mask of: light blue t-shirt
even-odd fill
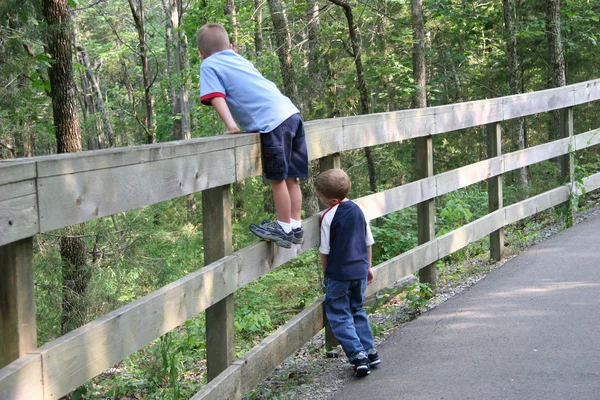
[[[203,104],[210,105],[210,100],[216,97],[224,97],[234,119],[242,129],[248,132],[271,132],[290,116],[299,112],[292,102],[280,92],[274,83],[263,77],[261,73],[246,59],[231,50],[225,50],[214,54],[203,60],[200,67],[200,99]]]

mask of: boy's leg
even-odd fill
[[[349,296],[350,308],[356,333],[365,351],[368,351],[374,349],[374,340],[371,328],[369,324],[368,316],[363,307],[365,296],[364,297],[367,285],[367,279],[362,280],[352,281],[352,282],[356,283],[349,288]]]
[[[290,178],[284,180],[270,180],[271,187],[272,187],[276,211],[278,220],[285,223],[290,223],[293,216],[291,212],[292,207],[291,196],[289,190],[289,184],[287,183]]]
[[[290,217],[295,220],[299,221],[301,220],[302,198],[302,194],[300,186],[296,178],[287,178],[285,182],[287,187],[290,203]]]
[[[352,281],[338,281],[326,278],[325,283],[326,288],[325,309],[327,318],[333,333],[340,343],[350,362],[354,361],[360,352],[366,354],[366,349],[362,346],[361,341],[355,329],[350,306],[349,287]]]

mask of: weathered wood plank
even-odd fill
[[[44,392],[42,378],[42,360],[40,354],[30,354],[22,357],[0,370],[0,399],[13,400],[38,400],[44,398]]]
[[[36,177],[36,164],[35,162],[36,158],[29,158],[25,159],[19,159],[7,161],[0,161],[0,187],[7,184],[17,182],[28,180]]]
[[[342,117],[333,119],[310,121],[305,123],[306,141],[309,160],[319,159],[328,155],[341,152],[344,149],[343,144],[344,137],[342,124],[344,120]]]
[[[589,192],[597,189],[600,188],[600,173],[599,173],[592,175],[583,179],[583,183],[586,191]],[[578,188],[578,194],[581,194],[581,189]]]
[[[600,80],[594,80],[572,85],[574,93],[574,104],[577,105],[593,101],[600,99]]]
[[[241,134],[239,135],[224,135],[200,138],[182,141],[173,141],[162,143],[91,151],[62,154],[32,158],[38,162],[38,177],[45,177],[83,172],[109,168],[114,168],[196,156],[235,148],[235,143],[243,140],[245,136],[254,137],[258,134]]]
[[[167,200],[203,190],[209,187],[235,182],[235,169],[234,150],[230,149],[197,156],[182,157],[143,164],[130,165],[122,167],[89,171],[81,173],[38,178],[38,192],[40,212],[40,224],[41,232],[45,232],[72,224],[79,223]]]
[[[505,225],[509,225],[522,219],[567,201],[569,197],[569,191],[567,187],[563,186],[549,191],[504,208],[505,216]]]
[[[492,212],[503,208],[503,179],[501,175],[491,177],[487,180],[488,184],[488,212]],[[502,154],[502,130],[500,122],[486,125],[487,144],[488,157],[500,157]],[[501,228],[490,234],[490,254],[491,258],[497,261],[501,259],[504,252],[504,230]]]
[[[366,211],[368,219],[372,220],[393,212],[412,206],[424,201],[432,199],[436,196],[436,181],[434,177],[427,178],[412,182],[405,185],[363,197],[355,200],[358,203],[364,207]]]
[[[0,202],[34,194],[36,193],[35,179],[31,179],[18,182],[5,184],[0,187]]]
[[[449,171],[441,174],[435,175],[436,180],[437,194],[439,196],[490,178],[490,177],[500,175],[503,171],[503,161],[502,157],[495,157]]]
[[[503,99],[504,107],[504,120],[560,109],[574,105],[574,89],[570,86],[563,87],[505,97]]]
[[[438,260],[457,251],[465,247],[469,244],[481,239],[504,226],[504,210],[498,210],[451,232],[438,238]]]
[[[511,153],[503,154],[504,164],[504,172],[506,172],[554,158],[564,154],[568,153],[570,141],[569,137],[564,139],[558,140]]]
[[[433,107],[431,108],[435,113],[435,134],[443,133],[490,123],[503,120],[503,98],[495,98],[497,99],[480,100],[456,104]]]
[[[246,392],[252,389],[261,381],[269,375],[271,371],[322,329],[324,325],[323,298],[321,298],[265,339],[233,364],[224,372],[227,379],[217,379],[209,384],[200,392],[191,398],[195,400],[206,399],[241,399]]]
[[[236,173],[236,180],[239,181],[262,174],[261,147],[260,143],[254,143],[254,144],[236,147],[235,151]]]
[[[428,108],[407,110],[385,113],[373,114],[344,118],[343,126],[344,150],[350,150],[393,142],[399,142],[411,138],[426,136],[434,132],[434,113],[432,109]]]
[[[595,129],[584,133],[579,134],[574,136],[575,144],[575,150],[578,151],[595,145],[600,144],[600,129]]]
[[[33,242],[33,238],[29,237],[0,247],[0,338],[0,369],[22,356],[36,349],[37,343],[36,309],[34,287]]]
[[[231,185],[225,185],[220,187],[210,189],[202,191],[204,253],[204,263],[208,264],[232,253]],[[235,358],[234,294],[230,294],[207,309],[205,322],[206,334],[207,381],[210,381],[228,367]]]
[[[25,196],[3,201],[0,201],[0,246],[22,239],[32,236],[39,232],[37,198],[35,194]]]
[[[367,287],[366,296],[369,296],[381,290],[391,286],[396,282],[410,274],[413,273],[426,266],[436,262],[438,258],[438,240],[433,240],[410,250],[404,253],[386,261],[374,268],[374,280],[372,284]]]

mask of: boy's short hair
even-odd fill
[[[197,33],[197,40],[198,50],[206,57],[218,52],[229,49],[230,44],[227,32],[223,26],[217,23],[209,23],[202,26]]]
[[[315,179],[315,186],[317,191],[327,198],[331,199],[335,198],[341,201],[346,198],[351,189],[351,182],[349,176],[341,169],[330,169],[319,174]]]

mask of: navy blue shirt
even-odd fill
[[[374,243],[370,228],[363,209],[357,204],[351,201],[344,201],[326,210],[323,214],[321,224],[321,238],[320,253],[328,255],[325,273],[326,277],[337,280],[347,280],[364,279],[368,277],[368,256],[367,247]]]

